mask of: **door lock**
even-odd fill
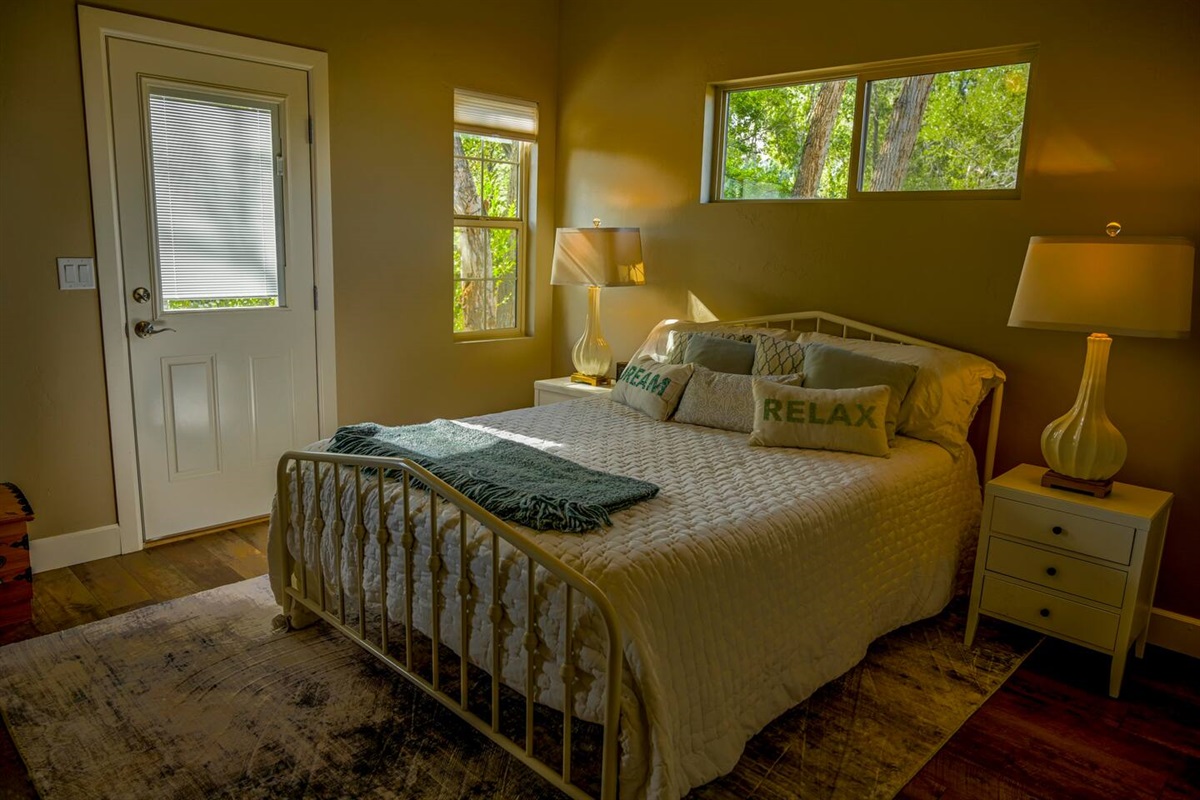
[[[142,320],[135,323],[134,330],[135,334],[140,338],[148,338],[153,335],[168,331],[175,332],[175,328],[165,327],[157,327],[164,324],[162,320]]]
[[[138,303],[147,303],[150,301],[151,297],[150,291],[144,287],[136,287],[132,293],[132,299]]]

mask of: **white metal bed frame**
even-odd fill
[[[283,606],[289,628],[301,628],[321,619],[375,656],[570,797],[584,800],[593,797],[572,781],[573,659],[573,606],[576,592],[594,605],[608,635],[599,798],[613,800],[617,797],[618,733],[623,666],[622,629],[615,608],[595,582],[540,547],[534,537],[501,520],[417,464],[405,459],[371,457],[292,450],[281,457],[277,471],[277,519],[282,545],[272,549],[272,572],[285,578]],[[564,603],[562,652],[557,654],[564,699],[560,765],[556,768],[534,754],[534,654],[537,646],[535,568],[540,567],[563,582]],[[518,742],[500,730],[501,657],[499,627],[503,612],[500,602],[500,543],[501,539],[526,558],[526,617],[522,643],[526,655],[524,744]],[[473,519],[490,533],[491,571],[490,713],[486,719],[471,708],[468,687],[470,640],[466,601],[472,589],[467,556],[467,518]],[[384,502],[385,482],[400,480],[405,528],[400,540],[405,560],[404,659],[388,651],[388,547],[393,541],[382,506],[376,531],[366,531],[363,512],[372,496]],[[937,344],[831,314],[812,311],[717,322],[721,326],[772,327],[815,331],[850,338],[943,348]],[[459,597],[460,641],[443,643],[440,630],[441,560],[438,551],[437,503],[448,503],[459,511],[459,571],[456,588]],[[413,627],[414,573],[423,566],[430,580],[431,677],[427,679],[414,666]],[[364,555],[368,536],[374,536],[379,546],[380,618],[377,635],[369,634],[366,616]],[[415,526],[409,512],[412,492],[428,493],[432,554],[424,565],[415,564]],[[348,625],[342,558],[345,536],[351,536],[356,558],[357,622]],[[999,384],[993,391],[982,474],[984,483],[992,476],[1003,389]],[[458,697],[442,689],[439,646],[457,646],[459,658]],[[329,587],[320,556],[324,536],[336,537],[337,602],[330,608]],[[320,501],[322,481],[333,482],[336,509],[328,520]],[[308,521],[316,534],[316,565],[306,563],[303,532]],[[289,524],[300,532],[299,558],[293,556],[286,541]],[[303,474],[306,468],[313,480],[312,502],[304,502]],[[353,513],[346,519],[341,498],[348,491],[354,491]],[[292,497],[293,472],[300,502]]]

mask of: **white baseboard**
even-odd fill
[[[42,572],[107,557],[121,554],[120,527],[114,524],[91,529],[44,538],[30,540],[30,559],[32,568],[35,573]]]
[[[1200,658],[1200,619],[1190,617],[1163,609],[1153,608],[1151,614],[1149,624],[1148,643],[1178,652],[1196,658]]]

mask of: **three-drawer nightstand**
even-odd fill
[[[987,484],[965,640],[968,646],[972,643],[980,614],[1008,621],[1111,655],[1109,695],[1118,697],[1130,645],[1136,641],[1136,655],[1143,656],[1165,532],[1173,496],[1168,493],[1115,482],[1111,495],[1102,499],[1039,486],[1044,467],[1021,465]]]
[[[606,397],[612,392],[612,384],[601,386],[593,386],[589,384],[572,382],[569,377],[563,377],[534,381],[534,403],[536,407],[569,400],[587,397]]]

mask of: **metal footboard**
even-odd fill
[[[623,662],[621,630],[612,603],[592,581],[543,549],[530,537],[504,522],[410,460],[290,450],[281,457],[277,470],[277,516],[281,542],[273,569],[282,569],[285,613],[293,626],[316,616],[364,648],[572,798],[593,797],[572,780],[572,729],[575,667],[573,607],[576,593],[591,601],[604,623],[607,648],[599,798],[612,800],[617,797],[618,729]],[[535,587],[536,566],[561,580],[564,595],[562,650],[556,654],[563,690],[561,761],[558,769],[534,755],[535,653],[538,644]],[[500,632],[502,615],[500,543],[501,539],[526,558],[526,615],[522,642],[525,653],[524,741],[523,745],[501,731],[502,642]],[[490,622],[490,713],[485,720],[471,705],[469,691],[471,630],[466,607],[473,587],[468,560],[468,518],[485,528],[484,542],[490,545],[491,604],[487,615]],[[388,548],[394,538],[387,525],[386,487],[393,479],[399,482],[405,529],[399,540],[404,554],[404,655],[398,659],[388,641]],[[441,596],[438,505],[447,503],[458,510],[459,572],[456,585],[460,615],[459,642],[442,642],[439,600]],[[414,575],[423,568],[430,579],[431,676],[427,679],[414,665]],[[374,537],[379,548],[380,618],[375,636],[367,623],[365,554],[367,537]],[[429,497],[430,556],[424,564],[418,563],[411,499],[417,491]],[[348,623],[343,556],[347,536],[356,562],[350,566],[356,578],[357,621]],[[443,689],[439,648],[456,646],[459,658],[456,696]],[[336,602],[330,602],[330,587],[321,553],[325,538],[335,537]],[[366,530],[364,510],[372,492],[379,498],[379,520],[375,531]],[[316,564],[306,564],[305,527],[308,522],[315,534]],[[335,501],[331,519],[321,504],[323,482],[332,481]],[[300,543],[297,558],[288,546],[288,524],[295,526]],[[342,495],[353,492],[353,513],[346,519]],[[305,502],[304,472],[313,480],[312,499]],[[293,476],[298,497],[293,497]]]

